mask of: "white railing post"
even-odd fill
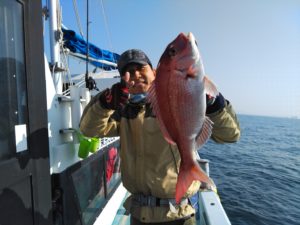
[[[71,115],[72,127],[73,129],[78,130],[79,128],[79,124],[82,113],[82,107],[80,101],[80,88],[75,86],[70,86],[70,96],[72,100],[71,105]],[[75,134],[74,136],[76,136]]]

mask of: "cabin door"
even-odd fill
[[[47,121],[46,94],[44,68],[42,13],[41,1],[17,0],[1,0],[0,3],[0,225],[11,225],[52,224],[51,201],[51,182],[50,178]]]

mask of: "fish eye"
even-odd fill
[[[175,48],[172,46],[171,45],[168,51],[169,56],[171,57],[175,56],[177,52]]]

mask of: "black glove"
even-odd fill
[[[206,114],[210,114],[216,112],[225,107],[225,101],[226,101],[222,94],[219,91],[219,94],[215,97],[209,96],[211,95],[206,95],[207,108],[206,109]]]
[[[129,98],[129,94],[127,86],[125,81],[123,80],[121,80],[121,82],[115,84],[109,89],[104,90],[100,96],[99,98],[100,100],[101,105],[105,108],[108,109],[116,110],[122,107],[126,104],[127,104]]]

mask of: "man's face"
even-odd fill
[[[132,64],[127,65],[125,69],[124,75],[121,77],[127,82],[128,86],[130,95],[131,94],[135,94],[146,93],[150,87],[155,78],[155,70],[154,70],[149,66],[151,65],[143,65],[134,63],[130,63]]]

